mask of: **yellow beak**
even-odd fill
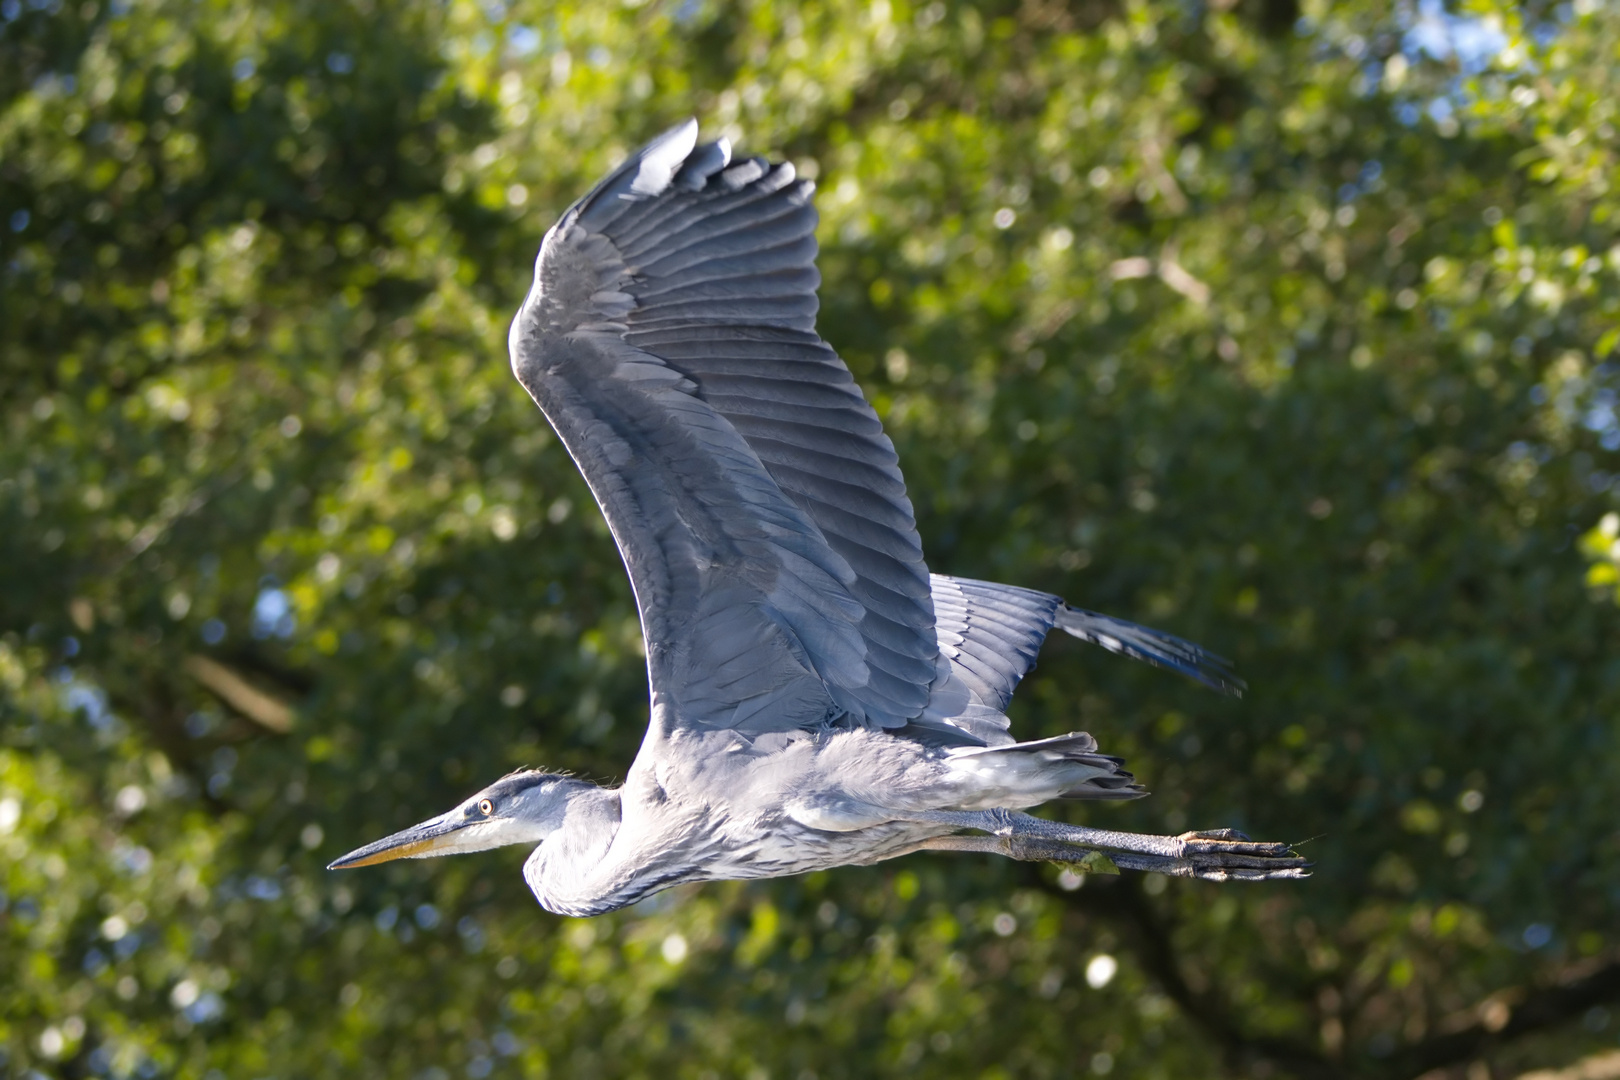
[[[480,823],[480,819],[468,819],[456,810],[448,814],[423,822],[350,852],[329,864],[328,869],[346,869],[372,865],[403,858],[422,858],[459,851],[457,832],[469,825]]]

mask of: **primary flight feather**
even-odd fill
[[[893,446],[845,365],[817,333],[813,187],[785,163],[733,158],[725,139],[698,146],[692,120],[651,141],[570,208],[543,238],[532,287],[510,329],[512,369],[565,444],[598,501],[632,579],[646,645],[651,702],[649,731],[623,786],[612,789],[536,770],[509,775],[444,814],[343,856],[334,868],[532,842],[524,876],[544,907],[568,915],[600,914],[680,882],[774,876],[873,862],[922,849],[994,852],[1016,858],[1078,861],[1099,849],[1123,867],[1224,880],[1304,876],[1307,865],[1284,845],[1254,843],[1228,830],[1163,838],[1064,825],[1020,813],[1053,798],[1121,799],[1146,793],[1084,732],[1020,744],[1009,733],[1004,708],[1052,627],[1227,690],[1240,686],[1220,659],[1179,638],[1067,605],[1058,597],[1017,587],[929,574]]]

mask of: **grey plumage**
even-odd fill
[[[1182,639],[1065,605],[1059,597],[1016,587],[929,574],[893,445],[844,364],[817,334],[813,188],[785,164],[733,159],[724,140],[699,146],[693,121],[654,139],[566,212],[542,242],[533,286],[510,329],[512,368],[569,449],[602,509],[632,579],[647,649],[652,705],[648,735],[622,789],[607,789],[538,772],[505,778],[452,811],[337,860],[336,867],[524,842],[538,844],[524,871],[542,905],[575,915],[606,911],[680,881],[783,875],[940,847],[1042,859],[1104,846],[1121,865],[1213,878],[1299,876],[1305,865],[1282,845],[1253,844],[1225,833],[1145,838],[1043,822],[1012,811],[1061,797],[1115,799],[1145,794],[1087,733],[1017,744],[1009,733],[1005,707],[1051,628],[1235,691],[1226,663]]]

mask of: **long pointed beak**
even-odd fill
[[[468,819],[456,811],[415,825],[355,850],[335,860],[328,865],[327,869],[345,869],[372,865],[403,858],[420,858],[449,853],[457,849],[458,832],[469,825],[478,824],[483,819]]]

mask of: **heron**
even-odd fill
[[[603,914],[684,882],[778,877],[932,851],[992,853],[1020,860],[1082,863],[1100,854],[1119,868],[1223,881],[1304,877],[1309,866],[1288,844],[1255,842],[1231,828],[1161,836],[1066,824],[1025,812],[1055,799],[1126,800],[1147,794],[1119,758],[1102,753],[1088,732],[1017,742],[1004,710],[1051,629],[1233,692],[1241,686],[1226,661],[1179,637],[1083,609],[1039,590],[929,573],[894,447],[846,365],[818,333],[814,187],[789,164],[734,156],[725,138],[700,144],[691,119],[636,151],[562,215],[541,240],[532,285],[509,329],[511,368],[571,454],[601,509],[630,576],[645,646],[651,706],[644,740],[620,787],[530,768],[507,775],[441,814],[342,856],[331,869],[532,844],[522,873],[542,907],[568,917]]]

